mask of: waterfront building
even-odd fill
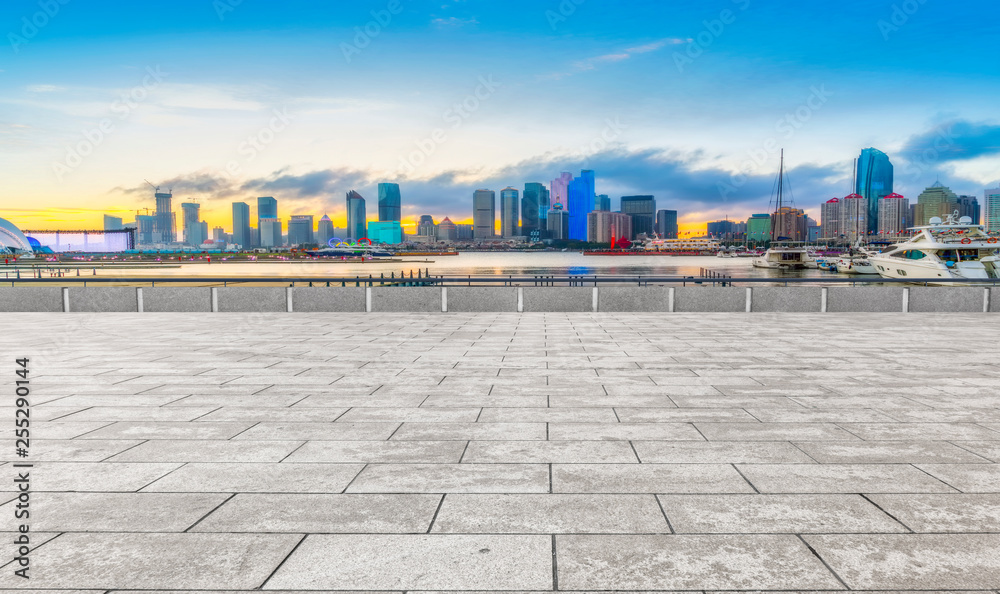
[[[314,219],[313,215],[293,215],[288,224],[288,244],[292,246],[314,244],[316,243],[314,232]]]
[[[770,241],[771,237],[771,216],[768,214],[753,214],[747,221],[747,240],[754,242],[763,242]]]
[[[243,202],[232,203],[232,219],[233,225],[232,242],[244,249],[249,249],[251,245],[250,218],[250,209],[249,205]]]
[[[521,202],[521,233],[528,236],[534,231],[544,230],[549,208],[549,200],[548,191],[542,183],[526,183]]]
[[[474,225],[470,224],[456,224],[457,232],[457,241],[470,241],[474,239]]]
[[[792,241],[803,242],[807,240],[808,236],[808,223],[807,218],[803,210],[790,207],[782,207],[773,214],[771,219],[772,223],[772,239],[778,241]]]
[[[878,224],[878,200],[893,193],[893,183],[894,169],[887,155],[883,152],[874,148],[867,148],[862,151],[857,166],[857,177],[855,193],[863,197],[866,203],[866,219],[868,232],[876,233]]]
[[[123,230],[123,219],[119,217],[116,217],[108,215],[103,215],[103,229],[108,231]]]
[[[268,248],[277,247],[283,245],[283,234],[282,221],[277,218],[264,218],[259,220],[260,247]]]
[[[273,197],[257,197],[257,209],[258,229],[261,225],[261,220],[266,219],[278,219],[277,206],[277,200]]]
[[[656,217],[656,233],[663,239],[677,239],[679,234],[679,229],[677,217],[677,211],[671,210],[658,210]]]
[[[562,240],[570,239],[570,216],[569,212],[565,211],[561,203],[555,203],[547,215],[547,231],[548,235],[551,239]]]
[[[585,241],[587,236],[587,214],[593,210],[596,180],[594,170],[583,170],[580,177],[576,178],[569,182],[567,192],[567,200],[563,208],[569,212],[570,222],[570,238]]]
[[[508,187],[500,192],[501,200],[501,236],[505,239],[516,237],[520,235],[519,214],[519,194],[518,190],[512,187]]]
[[[450,242],[455,241],[458,237],[458,231],[457,227],[450,219],[446,217],[437,225],[437,237],[439,241],[445,241]]]
[[[422,215],[419,220],[417,226],[417,235],[423,237],[436,237],[437,227],[431,215]]]
[[[496,199],[495,192],[491,190],[484,189],[475,191],[473,201],[474,237],[477,240],[489,240],[495,238],[496,232],[495,226],[496,216]]]
[[[981,208],[977,198],[978,197],[966,195],[958,195],[958,208],[960,217],[965,217],[967,216],[972,219],[973,224],[977,225],[981,224]]]
[[[821,227],[820,236],[822,239],[835,240],[839,239],[842,233],[841,222],[841,215],[842,207],[841,200],[836,197],[827,201],[821,205]]]
[[[219,226],[213,228],[212,239],[217,242],[222,241],[229,241],[223,227]]]
[[[911,226],[908,218],[909,214],[909,201],[903,196],[894,192],[880,200],[879,205],[879,235],[884,236],[892,236],[906,234],[908,228]]]
[[[399,185],[395,183],[378,183],[378,214],[380,222],[401,221],[401,195]]]
[[[936,181],[935,184],[925,189],[918,197],[915,211],[914,226],[924,226],[929,224],[929,220],[934,217],[944,218],[960,209],[958,197],[951,189]]]
[[[158,191],[155,194],[156,206],[155,221],[153,233],[155,242],[170,243],[174,243],[176,239],[174,215],[172,209],[172,192],[162,193]]]
[[[567,204],[569,183],[574,179],[572,174],[568,172],[563,172],[560,176],[551,182],[550,187],[550,210],[554,209],[556,203],[563,205],[565,211],[565,205]]]
[[[840,235],[846,243],[855,243],[860,239],[870,236],[868,218],[870,212],[866,199],[859,194],[852,194],[841,200],[841,228]]]
[[[403,235],[402,226],[400,221],[381,221],[368,223],[367,230],[369,239],[375,244],[382,244],[395,245],[403,242]]]
[[[611,201],[609,195],[596,195],[594,203],[594,210],[601,211],[611,211]]]
[[[353,190],[347,193],[347,235],[349,239],[359,240],[367,237],[367,219],[365,199],[357,192]]]
[[[984,222],[987,232],[1000,232],[1000,188],[988,189],[984,191],[984,207],[985,211]]]
[[[732,221],[727,220],[707,222],[707,233],[709,237],[722,240],[734,240],[738,238],[738,224]]]
[[[623,196],[621,199],[621,212],[632,216],[632,235],[629,239],[633,239],[642,233],[650,237],[653,231],[655,219],[656,205],[654,196],[648,195],[643,195],[639,196]]]
[[[207,240],[207,228],[203,231],[200,219],[200,204],[194,203],[181,203],[182,213],[184,242],[189,245],[197,247]]]
[[[619,239],[632,237],[632,217],[625,213],[595,210],[588,214],[588,232],[587,241],[594,243],[606,243],[611,244],[613,238],[616,243]]]
[[[318,226],[316,239],[318,244],[322,247],[327,246],[329,241],[337,235],[331,219],[325,214],[319,221]]]
[[[807,241],[811,242],[815,242],[819,240],[821,231],[821,227],[818,225],[809,225],[807,228]]]

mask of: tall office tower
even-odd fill
[[[928,225],[931,218],[936,217],[943,218],[960,210],[958,196],[948,188],[944,186],[939,182],[925,189],[918,197],[915,212],[914,226]]]
[[[154,244],[154,232],[156,217],[151,215],[136,215],[137,239],[137,243],[144,245]]]
[[[504,238],[512,238],[520,235],[519,214],[519,191],[512,187],[508,187],[501,191],[501,236]]]
[[[474,239],[474,225],[470,224],[457,224],[457,240],[462,241],[470,241]]]
[[[588,242],[595,243],[611,243],[613,238],[616,244],[622,238],[630,238],[632,234],[632,220],[629,215],[615,212],[596,210],[588,214]]]
[[[623,196],[621,199],[621,212],[629,215],[633,218],[632,229],[633,236],[629,239],[633,239],[640,234],[645,234],[648,236],[652,235],[655,220],[656,206],[654,196],[648,195],[643,195],[639,196]]]
[[[1000,187],[993,189],[988,189],[984,191],[984,224],[987,232],[995,232],[1000,231]]]
[[[395,183],[380,183],[378,186],[378,214],[380,222],[401,221],[401,195],[399,185]]]
[[[103,227],[105,231],[123,230],[123,219],[119,217],[116,217],[108,215],[103,215]]]
[[[568,190],[570,182],[574,179],[571,173],[563,172],[560,176],[551,182],[550,187],[550,210],[554,209],[555,204],[560,204],[565,208],[568,203]]]
[[[316,240],[320,245],[320,247],[326,247],[331,239],[336,236],[333,224],[328,215],[325,215],[319,220]]]
[[[432,237],[436,236],[437,227],[435,223],[432,215],[422,215],[419,220],[417,226],[417,235],[420,236]]]
[[[547,212],[549,208],[547,196],[547,191],[543,185],[539,183],[526,183],[521,202],[521,219],[522,235],[529,236],[534,231],[539,231],[544,229],[544,222],[547,217]]]
[[[200,205],[196,203],[181,203],[182,210],[183,230],[185,243],[192,246],[199,246],[208,238],[202,235],[200,221]]]
[[[495,192],[490,190],[478,190],[474,192],[473,203],[474,237],[477,240],[485,240],[492,239],[496,236],[495,225],[496,215]]]
[[[585,241],[587,236],[587,214],[593,210],[595,191],[595,175],[593,170],[584,170],[579,177],[570,182],[568,188],[568,204],[565,205],[570,214],[570,238]]]
[[[316,243],[314,232],[314,219],[313,215],[293,215],[288,224],[288,241],[289,245],[303,245]]]
[[[278,219],[277,208],[277,200],[272,197],[257,197],[257,214],[258,230],[260,227],[260,221],[264,219]]]
[[[842,203],[840,199],[836,197],[821,204],[821,229],[820,236],[824,239],[838,239],[841,234],[841,219]]]
[[[959,207],[958,208],[960,217],[968,217],[972,219],[972,223],[976,225],[981,224],[981,207],[976,196],[960,195],[958,198]]]
[[[250,207],[245,202],[232,203],[233,219],[233,225],[232,242],[244,249],[249,249],[251,245],[250,218]]]
[[[281,220],[276,218],[265,218],[259,220],[260,246],[266,248],[277,247],[283,245],[282,226]]]
[[[174,216],[172,210],[172,193],[167,193],[155,192],[156,208],[154,234],[161,243],[174,243],[176,240],[174,221]]]
[[[782,207],[774,213],[772,219],[772,240],[783,241],[794,241],[803,242],[807,240],[808,236],[808,223],[807,218],[803,210],[790,207]]]
[[[551,239],[562,240],[570,239],[569,235],[570,233],[570,215],[568,211],[564,210],[562,204],[556,203],[549,212],[547,218],[547,233]]]
[[[656,216],[656,232],[661,239],[677,239],[679,234],[679,230],[677,218],[677,211],[671,210],[658,210]]]
[[[367,237],[367,219],[365,199],[357,192],[352,190],[347,195],[347,235],[349,239],[359,240]]]
[[[857,177],[855,193],[863,197],[867,206],[866,220],[868,224],[866,231],[877,233],[878,219],[878,200],[893,193],[893,181],[894,169],[887,155],[878,149],[869,148],[862,151],[857,165]]]
[[[439,241],[455,241],[458,237],[458,231],[457,226],[446,216],[437,227],[437,237]]]
[[[226,234],[223,227],[219,226],[213,228],[212,236],[213,240],[217,242],[221,241],[225,241]]]
[[[594,210],[601,211],[611,211],[611,203],[609,195],[596,195],[594,201]]]
[[[710,238],[725,240],[731,240],[736,239],[737,225],[734,221],[724,220],[720,221],[715,221],[707,223],[707,232]]]
[[[909,212],[909,201],[903,196],[899,194],[893,193],[880,200],[879,209],[879,235],[884,236],[892,236],[904,234],[910,225],[908,220]]]

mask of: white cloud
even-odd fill
[[[669,45],[678,45],[690,42],[692,39],[667,38],[654,42],[630,48],[623,51],[598,56],[575,62],[570,70],[542,76],[541,78],[558,80],[578,73],[593,70],[602,64],[621,62],[629,59],[633,56],[657,51]]]
[[[65,87],[54,85],[43,84],[41,85],[31,85],[25,88],[27,91],[33,93],[46,93],[57,92],[66,90]],[[1,69],[0,72],[4,72]]]

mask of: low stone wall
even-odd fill
[[[832,312],[934,312],[977,313],[1000,312],[1000,288],[968,287],[762,287],[746,288],[701,286],[673,287],[425,287],[277,287],[169,287],[141,288],[75,287],[0,287],[0,312],[243,312],[252,313],[285,312],[631,312],[693,313],[702,312]]]

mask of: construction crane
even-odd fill
[[[158,186],[156,186],[147,180],[144,179],[144,180],[150,187],[154,188],[154,191],[158,193],[160,189],[160,187]]]

